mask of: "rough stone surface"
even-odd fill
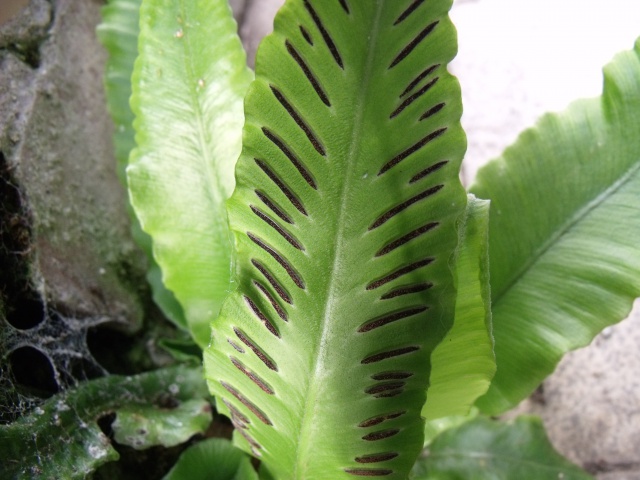
[[[94,35],[103,2],[98,0],[30,0],[29,5],[0,26],[0,207],[0,423],[12,420],[44,398],[81,380],[106,373],[88,347],[87,333],[98,326],[108,324],[128,333],[137,332],[141,326],[149,300],[144,274],[146,260],[131,239],[125,192],[116,177],[112,143],[112,125],[105,106],[102,77],[106,55]]]
[[[0,28],[0,104],[3,114],[0,124],[0,148],[12,183],[21,191],[22,207],[30,220],[31,244],[30,248],[29,283],[55,309],[77,317],[104,317],[129,329],[136,329],[141,322],[142,310],[139,287],[144,265],[130,238],[125,193],[115,175],[111,141],[112,125],[106,112],[102,86],[102,73],[106,56],[96,39],[95,28],[100,19],[101,1],[57,0],[52,4],[44,0],[33,0],[26,9]]]

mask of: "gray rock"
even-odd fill
[[[100,20],[100,2],[77,2],[70,0],[58,0],[55,5],[55,18],[45,41],[38,46],[41,64],[29,74],[11,52],[5,54],[3,64],[8,70],[1,78],[10,85],[9,100],[0,100],[14,111],[13,121],[0,127],[9,138],[3,138],[0,146],[27,203],[32,223],[34,258],[30,269],[32,283],[55,308],[81,316],[102,316],[134,329],[141,323],[142,310],[138,284],[145,264],[130,238],[126,204],[126,194],[116,178],[111,141],[112,125],[105,109],[105,102],[101,86],[105,54],[95,38],[95,27]],[[33,0],[32,6],[40,4],[40,0]]]

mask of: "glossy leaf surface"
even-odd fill
[[[182,304],[189,329],[202,348],[210,342],[209,322],[214,318],[229,287],[231,252],[224,202],[233,189],[233,165],[241,149],[242,101],[251,77],[228,3],[224,0],[144,0],[140,11],[141,25],[138,56],[133,73],[131,106],[134,112],[137,148],[133,151],[127,171],[131,200],[143,228],[152,237],[154,257],[162,269],[164,282]]]
[[[498,370],[490,390],[477,404],[483,411],[494,414],[504,411],[526,397],[551,372],[565,352],[586,345],[603,328],[626,317],[640,291],[640,202],[640,43],[636,43],[635,49],[617,56],[604,70],[604,91],[602,97],[573,103],[564,113],[543,116],[535,128],[528,130],[499,158],[481,170],[471,191],[479,197],[491,199],[490,248],[494,330]]]
[[[107,106],[115,127],[113,140],[117,165],[117,172],[122,184],[126,186],[127,182],[125,171],[127,166],[130,153],[135,146],[133,124],[134,116],[129,104],[131,93],[131,78],[138,50],[137,49],[139,29],[139,12],[141,0],[111,0],[102,9],[102,22],[97,28],[97,34],[109,54],[105,68],[105,90],[107,101]],[[130,211],[132,222],[132,234],[137,244],[144,250],[149,260],[147,279],[151,287],[154,300],[172,322],[183,329],[188,328],[182,310],[172,293],[165,288],[162,282],[161,271],[152,256],[151,238],[141,230],[139,223],[134,213]]]
[[[511,480],[515,479],[540,480],[560,479],[567,480],[591,480],[590,476],[557,453],[549,441],[540,420],[534,417],[520,417],[509,423],[498,422],[484,417],[480,417],[457,428],[445,431],[432,442],[414,468],[410,479],[415,480]]]
[[[257,54],[256,78],[247,95],[243,151],[236,170],[237,186],[228,207],[237,250],[236,277],[238,283],[213,325],[213,344],[205,353],[207,376],[220,408],[235,423],[237,445],[261,458],[264,478],[313,480],[378,476],[404,480],[423,444],[422,411],[430,369],[430,354],[452,324],[455,306],[455,292],[450,264],[457,242],[456,223],[467,201],[457,175],[466,144],[459,122],[461,112],[459,84],[445,69],[456,52],[455,31],[447,16],[452,1],[334,1],[290,0],[275,18],[275,33],[264,40]]]
[[[457,290],[454,324],[444,339],[436,348],[432,356],[432,370],[427,398],[422,414],[428,420],[457,415],[467,415],[475,400],[486,392],[496,369],[491,330],[491,306],[489,280],[488,238],[489,202],[469,195],[467,209],[459,224],[459,241],[455,259],[455,279]]]

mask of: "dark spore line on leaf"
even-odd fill
[[[229,357],[233,365],[244,374],[257,385],[260,389],[269,394],[273,396],[274,392],[270,386],[261,378],[255,373],[251,371],[243,364],[239,360],[234,357]]]
[[[279,206],[265,194],[258,190],[254,190],[258,198],[271,210],[280,218],[287,223],[291,224],[295,223]]]
[[[393,241],[388,244],[378,251],[375,256],[379,257],[387,254],[416,238],[432,230],[440,224],[437,222],[431,222],[431,223],[424,225]]]
[[[227,341],[234,349],[240,353],[245,353],[245,350],[230,339],[227,339]]]
[[[290,234],[285,230],[278,224],[264,213],[254,206],[250,205],[252,212],[270,226],[286,240],[290,244],[297,249],[304,251],[304,247]]]
[[[326,152],[317,137],[313,133],[308,125],[297,112],[286,98],[282,92],[274,86],[270,85],[271,90],[276,98],[303,131],[317,152],[322,156],[326,156]]]
[[[307,64],[298,52],[290,42],[286,39],[285,44],[288,52],[300,67],[321,100],[326,106],[330,107],[331,105],[329,98],[320,85],[317,79]]]
[[[410,184],[420,180],[424,178],[430,174],[438,170],[450,162],[446,161],[441,161],[421,171],[412,177],[409,182]]]
[[[426,119],[434,115],[440,111],[444,108],[446,104],[444,103],[440,103],[435,106],[431,108],[422,115],[419,119],[419,121],[425,120]]]
[[[357,426],[361,428],[366,428],[378,425],[388,420],[394,419],[406,414],[406,411],[400,411],[398,412],[394,412],[386,414],[376,416],[369,419],[365,420]]]
[[[436,64],[429,67],[418,75],[408,86],[400,95],[400,98],[402,98],[412,91],[423,79],[429,75],[439,67],[440,67],[440,64]]]
[[[232,405],[232,404],[225,399],[221,399],[225,405],[229,410],[231,414],[232,423],[239,425],[239,427],[244,429],[247,428],[250,423],[249,419]]]
[[[372,290],[378,288],[383,285],[414,271],[420,268],[429,265],[436,259],[432,258],[425,258],[412,263],[393,272],[380,279],[373,282],[367,285],[366,290]]]
[[[387,398],[394,397],[403,393],[405,389],[399,389],[392,391],[383,393],[376,395],[373,396],[376,398]]]
[[[340,3],[342,7],[348,15],[350,12],[350,10],[348,5],[347,0],[339,0]]]
[[[314,8],[312,6],[309,0],[304,0],[304,4],[312,19],[322,36],[333,57],[340,68],[344,70],[343,62],[337,47],[325,27]]]
[[[304,39],[312,46],[314,45],[313,40],[308,31],[304,26],[300,25],[300,31]]]
[[[306,210],[300,201],[273,170],[271,170],[267,164],[263,161],[259,159],[255,158],[255,162],[260,168],[276,185],[283,193],[296,209],[301,213],[306,216],[307,216]]]
[[[361,456],[355,458],[355,461],[359,463],[377,463],[387,461],[397,457],[399,454],[395,452],[386,452],[384,453],[380,453]]]
[[[394,216],[400,213],[410,206],[418,202],[419,201],[429,197],[442,189],[444,185],[436,185],[414,196],[402,203],[391,209],[379,217],[369,228],[370,231],[382,225]]]
[[[411,346],[409,347],[405,347],[375,354],[365,358],[361,362],[361,364],[369,364],[374,363],[385,360],[391,358],[403,355],[412,353],[419,350],[421,348],[418,346]]]
[[[393,158],[383,166],[378,174],[378,176],[382,175],[390,169],[398,164],[409,156],[417,151],[422,148],[430,142],[439,137],[446,132],[447,128],[445,127],[432,132]]]
[[[399,24],[402,22],[412,14],[425,0],[415,0],[398,18],[394,23],[394,26]]]
[[[273,143],[277,146],[290,161],[309,185],[313,188],[317,190],[317,186],[310,173],[283,140],[278,137],[266,127],[262,127],[263,134]]]
[[[401,287],[393,290],[381,296],[380,299],[383,300],[392,299],[404,295],[422,292],[427,290],[433,287],[433,284],[429,282],[419,284]]]
[[[254,314],[265,326],[270,333],[279,338],[280,338],[279,332],[277,331],[275,327],[259,308],[251,298],[245,295],[243,297],[246,303]]]
[[[388,68],[390,69],[397,65],[409,55],[420,43],[423,40],[433,31],[439,22],[435,21],[429,25],[418,34],[401,52],[397,55]]]
[[[370,433],[363,436],[361,438],[366,441],[376,441],[388,438],[393,436],[399,433],[401,429],[389,429]]]
[[[276,251],[272,248],[266,244],[259,238],[249,232],[247,232],[248,237],[256,244],[270,255],[283,267],[290,277],[295,284],[297,286],[301,289],[305,289],[305,285],[302,279],[287,260],[286,260]]]
[[[261,361],[270,369],[277,372],[278,370],[277,365],[258,347],[256,343],[251,340],[245,333],[238,329],[239,328],[234,327],[233,329],[235,334],[241,341],[243,343],[252,350]]]
[[[378,476],[387,476],[392,474],[394,470],[384,469],[357,469],[350,468],[343,470],[347,473],[357,476],[373,477]]]
[[[274,289],[279,296],[287,303],[291,305],[293,304],[291,299],[287,292],[277,280],[270,273],[267,268],[258,261],[256,259],[252,259],[251,262],[254,266],[265,278]]]
[[[419,307],[415,307],[405,310],[393,313],[368,322],[362,325],[357,331],[360,333],[368,332],[393,322],[413,316],[428,310],[428,306],[421,306]]]
[[[392,371],[390,372],[383,372],[370,376],[374,380],[386,380],[405,379],[409,378],[414,375],[412,372]]]
[[[267,299],[271,304],[276,312],[282,320],[287,321],[289,320],[287,314],[277,302],[267,289],[259,282],[253,279],[253,285],[257,287],[259,290]]]
[[[406,384],[406,382],[400,381],[395,381],[397,382],[392,382],[377,384],[364,390],[366,394],[373,395],[398,389],[404,387]]]
[[[259,408],[243,395],[236,389],[229,384],[221,380],[220,379],[220,384],[239,401],[244,405],[261,421],[265,424],[270,426],[273,425],[271,421],[264,412],[262,412]]]
[[[439,79],[437,76],[415,93],[411,95],[403,101],[399,107],[390,114],[390,119],[394,118],[398,115],[406,108],[423,95],[435,85]]]

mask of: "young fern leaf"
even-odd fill
[[[215,317],[229,288],[231,250],[224,202],[233,189],[233,164],[241,150],[242,100],[251,78],[228,3],[224,0],[143,0],[140,12],[140,54],[135,64],[131,105],[136,117],[134,124],[137,147],[132,153],[127,171],[131,201],[143,228],[152,238],[154,257],[162,269],[165,285],[173,292],[183,308],[188,327],[197,343],[203,348],[208,344],[210,336],[209,322]]]
[[[235,423],[237,444],[261,459],[265,478],[311,480],[367,477],[406,478],[424,442],[422,412],[430,370],[430,354],[451,325],[456,300],[450,263],[457,242],[456,221],[465,208],[466,196],[457,175],[467,141],[459,124],[461,109],[459,85],[445,68],[456,52],[456,33],[448,17],[451,1],[289,0],[275,19],[275,32],[258,48],[256,78],[246,98],[243,152],[236,169],[237,187],[227,206],[236,245],[236,289],[227,299],[213,325],[213,343],[205,352],[206,376],[220,408]]]

